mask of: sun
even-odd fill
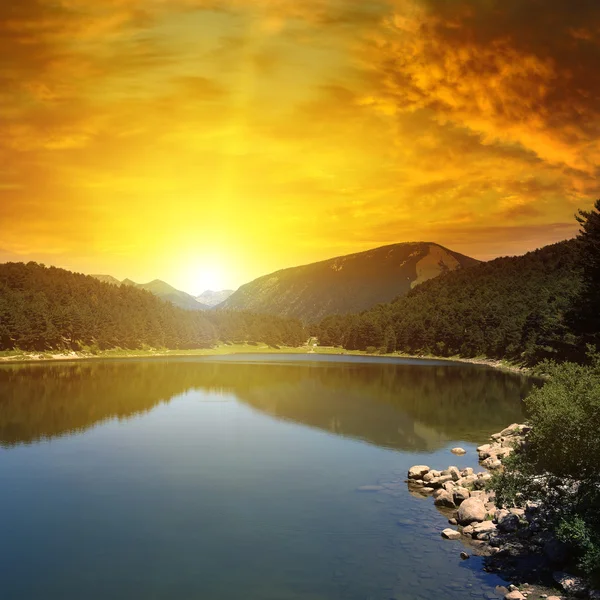
[[[204,262],[187,265],[180,271],[180,281],[184,282],[185,287],[184,290],[196,296],[207,290],[218,291],[225,289],[227,280],[227,273],[223,266],[218,261]]]

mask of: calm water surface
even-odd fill
[[[441,540],[439,533],[447,524],[430,501],[411,496],[402,480],[412,464],[476,466],[474,448],[494,432],[521,418],[521,401],[530,384],[521,377],[475,366],[421,361],[319,356],[242,356],[135,360],[0,366],[0,597],[4,599],[103,599],[303,600],[358,599],[456,600],[494,598],[494,588],[501,580],[482,571],[480,559],[459,560],[460,543]],[[469,451],[465,457],[455,458],[448,450],[459,443]],[[384,485],[380,492],[360,492],[361,485]]]

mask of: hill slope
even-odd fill
[[[157,296],[163,300],[168,301],[176,306],[190,310],[207,310],[211,307],[198,301],[191,295],[177,289],[165,282],[157,279],[145,284],[139,284],[129,279],[125,279],[121,281],[110,275],[94,274],[90,276],[100,281],[116,285],[125,285],[146,290]]]
[[[259,278],[241,287],[218,307],[243,310],[300,318],[311,323],[329,314],[342,314],[364,310],[382,302],[388,302],[406,293],[415,285],[446,272],[476,265],[479,261],[451,251],[437,244],[421,242],[395,244],[302,266],[285,269]]]
[[[572,349],[574,338],[564,319],[580,286],[580,278],[575,239],[538,249],[523,256],[499,258],[471,269],[453,272],[420,285],[405,296],[361,314],[330,317],[323,320],[313,331],[323,345],[340,345],[350,349],[381,348],[387,351],[397,350],[413,354],[427,353],[442,356],[460,355],[470,357],[483,355],[495,358],[513,358],[533,363],[547,356],[567,356]]]
[[[214,311],[188,311],[163,301],[148,291],[129,285],[115,286],[88,276],[30,262],[0,264],[0,350],[13,350],[80,349],[87,346],[102,349],[118,347],[132,349],[146,346],[172,348],[198,348],[211,346],[217,341],[242,341],[249,340],[271,344],[299,345],[307,339],[300,321],[242,312]]]

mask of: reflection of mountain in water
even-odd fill
[[[150,410],[160,402],[166,402],[190,389],[233,393],[243,402],[267,414],[383,446],[409,450],[434,449],[451,439],[480,440],[485,435],[521,418],[520,401],[530,384],[522,377],[477,367],[315,362],[305,363],[239,363],[183,359],[179,360],[151,360],[3,366],[0,370],[0,445],[12,445],[82,431],[106,419],[125,418]]]

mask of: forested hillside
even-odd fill
[[[567,355],[574,339],[565,322],[565,316],[580,288],[580,276],[575,239],[548,246],[523,256],[502,258],[471,268],[450,272],[421,284],[402,297],[357,315],[326,317],[313,331],[323,345],[339,345],[349,349],[364,349],[371,347],[389,352],[397,350],[409,353],[425,353],[443,356],[461,355],[467,357],[482,355],[497,358],[516,358],[531,362],[558,354]]]
[[[306,338],[302,324],[297,320],[240,312],[220,311],[202,312],[185,310],[163,301],[147,291],[128,286],[117,286],[97,280],[93,277],[31,262],[0,264],[0,350],[15,349],[30,350],[98,348],[104,349],[117,347],[131,349],[143,347],[188,348],[208,347],[219,341],[253,341],[271,344],[300,345]]]

